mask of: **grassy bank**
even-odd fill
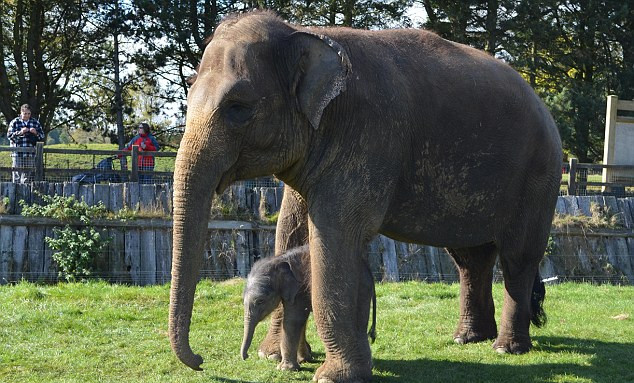
[[[257,359],[255,347],[265,333],[265,326],[259,327],[248,361],[242,361],[239,356],[242,328],[241,279],[219,283],[203,282],[198,287],[191,334],[191,347],[205,358],[204,372],[195,372],[178,362],[170,351],[167,333],[168,286],[144,287],[113,286],[101,283],[42,286],[27,284],[0,287],[0,382],[224,382],[301,382],[310,380],[319,363],[306,364],[299,373],[278,372],[273,362]],[[633,317],[634,287],[594,286],[583,284],[565,284],[549,286],[546,303],[549,322],[544,329],[531,329],[535,347],[530,354],[518,356],[498,355],[491,348],[491,342],[461,346],[454,344],[451,338],[458,315],[458,285],[407,283],[377,285],[378,307],[378,340],[372,345],[375,382],[634,382],[634,371],[631,366],[634,355],[634,330]],[[323,347],[318,339],[311,319],[309,339],[320,361],[324,358]],[[502,286],[494,285],[498,321],[501,307]]]

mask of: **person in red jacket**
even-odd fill
[[[158,151],[160,147],[157,141],[150,131],[150,126],[146,123],[141,123],[138,127],[138,134],[129,141],[123,150],[131,150],[134,145],[139,146],[139,152]],[[140,154],[138,158],[138,169],[141,171],[153,171],[155,163],[154,156],[149,156]],[[139,183],[146,184],[152,183],[152,176],[149,174],[139,174]]]

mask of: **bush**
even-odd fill
[[[92,227],[72,227],[71,223],[78,220],[84,225],[90,225],[93,219],[106,218],[108,211],[101,202],[94,206],[90,206],[83,201],[77,201],[75,197],[51,196],[38,194],[43,200],[45,205],[34,204],[29,206],[21,199],[22,216],[55,218],[67,223],[64,229],[54,229],[56,238],[46,237],[45,241],[55,252],[52,256],[59,269],[59,278],[63,277],[68,281],[82,281],[92,273],[92,266],[94,258],[105,249],[111,239],[103,239],[99,233]]]

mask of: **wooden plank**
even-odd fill
[[[42,280],[48,282],[54,282],[58,281],[58,268],[52,256],[54,251],[46,243],[44,240],[44,252],[43,261]],[[57,236],[55,233],[55,227],[45,227],[45,237],[56,238]],[[58,227],[56,228],[62,230],[64,228]]]
[[[385,272],[383,280],[391,282],[395,282],[399,280],[398,262],[397,260],[395,244],[393,240],[380,234],[380,239],[382,247],[382,253],[383,265]]]
[[[1,190],[1,196],[4,202],[5,197],[9,199],[9,204],[5,206],[7,210],[7,214],[15,214],[17,202],[16,197],[16,185],[12,182],[4,182],[0,184]]]
[[[109,249],[107,245],[104,250],[99,253],[94,255],[94,257],[92,265],[93,269],[93,275],[90,277],[97,278],[102,278],[106,279],[109,274],[110,269],[109,262]],[[101,227],[98,227],[93,228],[98,232],[102,240],[107,241],[110,239],[109,229]]]
[[[564,201],[564,202],[566,209],[566,214],[575,216],[579,215],[580,212],[578,207],[577,202],[576,196],[572,195],[571,195],[561,197]]]
[[[619,213],[622,217],[624,226],[629,229],[634,227],[633,222],[633,218],[630,212],[629,204],[627,200],[625,199],[620,199],[622,198],[618,199],[617,198],[617,202]]]
[[[630,111],[634,111],[634,101],[626,100],[621,100],[619,99],[617,103],[617,110],[623,110]]]
[[[590,209],[590,198],[587,196],[577,196],[576,198],[578,207],[581,214],[589,217],[592,215]]]
[[[625,256],[622,261],[624,263],[623,267],[626,271],[629,279],[629,283],[632,284],[634,281],[634,256],[631,255],[634,254],[634,237],[630,237],[626,239],[627,250],[626,254],[629,256]]]
[[[111,241],[109,244],[109,259],[110,281],[116,283],[126,283],[131,281],[126,263],[125,234],[123,229],[117,228],[110,228],[108,231]]]
[[[129,182],[124,184],[124,190],[125,204],[129,209],[136,210],[140,207],[139,204],[139,184],[134,182]]]
[[[23,200],[29,205],[32,203],[30,185],[28,184],[16,184],[16,198],[17,202],[16,205],[15,214],[21,214],[23,208],[19,204],[20,201]]]
[[[566,214],[566,206],[564,201],[562,198],[558,198],[557,201],[555,210],[557,214],[561,214],[562,215]]]
[[[153,184],[139,184],[139,200],[141,208],[147,210],[152,211],[156,209],[158,204],[157,202],[156,189]]]
[[[151,285],[156,284],[157,258],[156,257],[156,244],[154,230],[142,230],[140,238],[141,276],[141,285]]]
[[[171,262],[172,246],[171,247],[172,240],[172,231],[168,229],[155,229],[157,264],[157,283],[164,284],[170,281],[171,277]]]
[[[127,270],[129,270],[131,282],[136,285],[141,285],[141,265],[140,242],[140,231],[136,229],[125,230],[125,262]]]
[[[70,182],[64,182],[63,185],[63,195],[66,197],[74,196],[77,198],[79,194],[79,185],[78,183]]]
[[[28,265],[28,229],[24,226],[19,226],[14,228],[13,245],[13,263],[11,281],[19,281],[26,278],[25,269]]]
[[[427,250],[428,256],[430,275],[430,281],[442,281],[444,277],[442,274],[442,270],[440,266],[440,260],[439,262],[440,253],[439,249],[435,247],[429,246],[425,246]]]
[[[94,184],[94,204],[97,205],[101,201],[103,204],[109,211],[113,211],[111,206],[110,195],[110,185],[106,184]]]
[[[44,260],[44,251],[45,245],[44,241],[46,230],[46,228],[37,226],[29,226],[28,249],[28,280],[34,282],[43,280]]]
[[[159,210],[163,211],[163,214],[167,216],[171,216],[172,212],[171,211],[171,188],[169,184],[155,184],[155,191],[156,195],[155,199],[156,205]]]
[[[214,271],[218,269],[217,255],[213,248],[213,236],[217,233],[209,233],[206,239],[202,256],[201,271],[200,278],[208,278],[215,279]]]
[[[235,231],[233,232],[235,247],[236,245],[236,262],[237,276],[245,278],[247,274],[250,267],[249,234],[251,232],[243,231]]]
[[[57,182],[56,184],[55,182],[55,195],[63,195],[63,185],[65,185],[61,182]]]
[[[603,198],[604,202],[604,206],[606,206],[608,210],[607,211],[608,213],[613,214],[618,214],[619,211],[617,202],[616,197],[612,196],[604,196]]]
[[[8,283],[10,280],[10,272],[13,260],[13,227],[12,226],[0,226],[0,285]]]
[[[44,203],[43,196],[48,195],[48,183],[44,182],[33,182],[29,185],[31,189],[30,191],[31,197],[30,203],[33,204],[43,205]]]
[[[94,185],[80,185],[79,190],[79,199],[80,201],[84,201],[88,206],[90,206],[94,205]]]
[[[110,194],[109,199],[110,210],[116,213],[122,209],[124,205],[124,184],[118,183],[120,184],[109,184],[109,190]]]

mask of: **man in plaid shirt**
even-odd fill
[[[8,128],[7,137],[12,147],[34,147],[37,141],[44,139],[44,133],[41,125],[37,119],[31,117],[31,107],[27,104],[21,105],[21,114],[10,122]],[[34,153],[16,152],[11,152],[13,168],[34,168]],[[13,183],[24,183],[31,180],[31,171],[13,171]]]

